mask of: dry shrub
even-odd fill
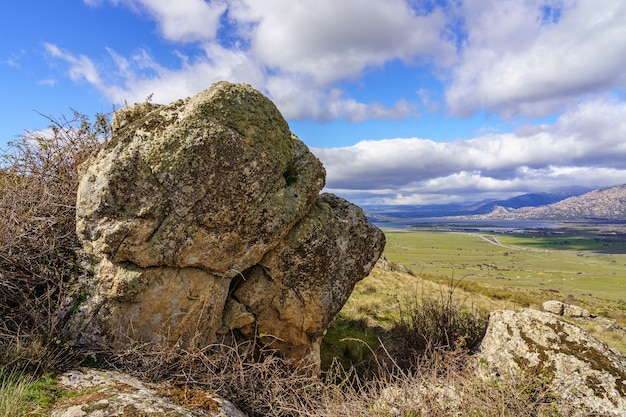
[[[419,365],[423,358],[429,358],[432,353],[441,350],[450,350],[469,351],[481,340],[487,325],[488,315],[480,311],[465,300],[460,300],[454,295],[460,281],[455,282],[451,281],[446,291],[441,290],[438,296],[426,296],[422,290],[421,297],[415,295],[400,304],[400,312],[390,332],[390,343],[392,355],[401,368],[409,369]]]
[[[80,255],[76,252],[79,246],[75,232],[75,200],[79,178],[78,167],[101,143],[110,133],[108,115],[98,115],[93,123],[84,115],[74,111],[73,117],[56,119],[49,117],[50,125],[49,130],[38,132],[26,132],[21,139],[10,143],[1,156],[0,177],[0,365],[38,368],[61,365],[67,358],[66,347],[60,337],[66,318],[62,307],[70,298],[73,282],[83,269]]]
[[[481,417],[572,417],[578,411],[567,405],[559,403],[557,398],[551,393],[544,380],[538,377],[527,375],[500,377],[482,377],[476,370],[470,357],[463,357],[463,352],[439,351],[440,355],[433,356],[433,360],[419,372],[407,374],[380,390],[374,406],[375,412],[366,415],[381,416],[385,415],[441,417],[448,416]]]
[[[252,340],[235,345],[217,344],[206,346],[199,346],[191,342],[187,347],[173,346],[139,345],[123,353],[107,352],[101,357],[105,362],[99,365],[109,366],[125,372],[129,372],[144,380],[162,381],[209,390],[231,401],[241,410],[249,416],[287,416],[306,415],[303,410],[316,410],[320,408],[320,400],[324,385],[321,379],[316,376],[310,364],[297,364],[283,359],[275,352],[265,347],[260,346]]]
[[[185,347],[177,346],[172,347],[139,345],[122,354],[105,354],[106,365],[132,373],[143,379],[168,382],[212,391],[229,400],[249,416],[308,416],[417,416],[442,417],[446,416],[551,417],[575,415],[552,394],[545,379],[534,375],[508,376],[487,376],[469,348],[484,329],[485,317],[463,306],[462,302],[451,296],[455,288],[451,288],[438,299],[421,298],[418,303],[402,308],[400,321],[425,328],[405,327],[403,337],[427,343],[397,348],[399,334],[397,328],[389,341],[382,341],[378,351],[365,342],[361,342],[372,354],[366,373],[357,365],[346,368],[337,360],[320,376],[316,376],[309,366],[290,362],[252,340],[235,346],[219,344],[205,347],[190,343]],[[428,334],[426,328],[434,329],[438,324],[444,327]]]
[[[576,411],[558,403],[558,399],[549,391],[546,380],[539,376],[525,375],[514,377],[485,376],[478,371],[479,365],[468,351],[436,349],[427,358],[423,357],[412,369],[402,369],[388,356],[377,361],[377,372],[366,377],[356,372],[356,368],[344,368],[337,362],[321,377],[316,377],[306,365],[291,363],[250,341],[236,346],[218,344],[201,348],[156,348],[146,345],[138,346],[122,355],[108,357],[108,364],[124,371],[130,371],[144,380],[168,381],[173,384],[212,391],[233,402],[238,408],[251,417],[272,416],[286,417],[291,416],[319,417],[334,416],[418,416],[441,417],[455,416],[532,417],[569,417]]]

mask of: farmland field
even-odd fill
[[[599,243],[573,238],[541,238],[521,235],[445,232],[430,232],[395,230],[386,230],[387,242],[385,254],[390,260],[401,263],[423,277],[461,279],[477,283],[485,287],[500,288],[512,291],[527,290],[536,294],[545,293],[546,297],[576,299],[592,306],[607,300],[622,305],[626,299],[626,254],[608,254],[596,251]],[[544,300],[536,300],[539,304]]]

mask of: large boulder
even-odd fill
[[[492,375],[526,374],[530,377],[537,377],[546,382],[558,400],[578,410],[577,416],[597,415],[622,416],[626,415],[626,358],[608,347],[580,328],[563,320],[556,315],[531,309],[524,309],[519,311],[497,311],[491,313],[486,333],[478,349],[480,360]]]
[[[113,138],[85,165],[77,196],[77,232],[86,251],[95,256],[95,275],[86,285],[72,321],[73,338],[82,343],[125,349],[138,342],[184,345],[190,342],[208,344],[229,338],[267,336],[262,339],[290,358],[319,360],[319,342],[327,327],[345,302],[357,281],[367,275],[384,249],[384,233],[369,223],[359,208],[339,197],[318,194],[324,185],[325,172],[321,163],[294,134],[271,101],[250,86],[220,82],[194,97],[165,106],[145,103],[117,111],[113,120]]]

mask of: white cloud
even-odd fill
[[[267,66],[281,71],[305,74],[313,79],[318,86],[327,86],[336,81],[358,77],[366,67],[379,66],[392,59],[400,59],[409,63],[420,57],[448,64],[455,58],[455,47],[441,38],[446,22],[444,14],[439,10],[424,16],[419,16],[402,0],[369,0],[366,8],[361,0],[327,0],[303,1],[281,0],[240,0],[229,14],[245,24],[253,23],[250,35],[253,54]]]
[[[96,6],[106,2],[128,8],[155,21],[163,38],[174,43],[190,43],[186,51],[196,50],[177,67],[161,68],[150,73],[135,64],[127,67],[126,76],[108,80],[100,64],[91,62],[103,81],[97,86],[111,98],[135,101],[151,93],[162,102],[175,98],[192,95],[219,79],[247,82],[268,94],[288,117],[326,121],[338,118],[350,121],[405,117],[415,114],[414,108],[399,96],[393,104],[361,102],[337,87],[337,82],[357,80],[373,68],[384,72],[384,66],[394,60],[421,70],[426,63],[447,86],[445,97],[449,113],[458,116],[468,116],[482,110],[511,118],[521,115],[536,117],[560,111],[595,93],[626,87],[626,1],[605,0],[600,7],[595,0],[474,0],[446,2],[427,11],[427,7],[408,0],[368,0],[365,7],[362,0],[179,0],[83,0],[87,5]],[[424,88],[417,92],[426,109],[436,111]],[[80,63],[67,59],[75,74],[88,74]],[[217,36],[220,31],[228,35],[227,42]],[[407,100],[418,99],[407,91]]]
[[[212,40],[216,38],[221,16],[226,10],[227,6],[225,2],[217,0],[209,2],[202,0],[130,0],[140,3],[149,10],[158,22],[164,37],[169,40],[183,42]]]
[[[179,66],[164,67],[142,48],[128,57],[109,49],[111,61],[108,65],[46,43],[48,54],[67,63],[71,79],[88,81],[115,103],[142,101],[151,94],[156,102],[165,103],[194,94],[219,79],[249,83],[269,96],[288,119],[340,120],[353,121],[415,117],[418,103],[426,110],[437,111],[436,88],[407,88],[406,101],[399,97],[394,103],[358,100],[341,87],[341,82],[359,80],[366,72],[383,71],[388,62],[431,71],[446,85],[445,100],[451,115],[468,116],[481,111],[513,119],[521,115],[536,117],[566,111],[553,125],[530,125],[506,134],[483,134],[473,139],[442,143],[417,137],[360,142],[350,147],[314,150],[327,166],[329,189],[356,201],[428,202],[499,196],[551,189],[573,184],[588,186],[620,184],[626,176],[626,104],[607,96],[608,92],[626,88],[626,1],[604,0],[601,5],[595,0],[472,0],[445,2],[447,7],[415,11],[412,0],[368,0],[365,8],[363,0],[180,0],[83,0],[93,7],[107,1],[153,18],[163,38],[172,43],[172,53],[179,58]],[[177,43],[185,44],[185,54],[173,49]],[[226,42],[219,34],[228,34]]]
[[[343,195],[359,196],[365,200],[416,204],[433,198],[442,203],[445,199],[474,200],[495,195],[513,195],[527,192],[548,191],[576,184],[582,186],[605,186],[623,183],[626,176],[626,121],[626,104],[606,98],[582,103],[560,117],[554,125],[537,126],[514,133],[481,136],[468,141],[442,143],[416,138],[363,141],[349,147],[312,149],[325,165],[327,172],[327,188]]]
[[[228,7],[225,1],[215,0],[210,1],[198,0],[109,0],[112,4],[125,6],[139,13],[146,13],[156,21],[164,38],[171,41],[182,42],[206,41],[215,39],[220,25],[220,19]],[[84,0],[85,3],[91,6],[98,6],[107,0]]]
[[[562,109],[566,105],[575,103],[584,95],[626,86],[626,23],[626,3],[621,0],[606,0],[600,4],[593,0],[497,0],[499,1],[465,2],[465,12],[468,35],[460,62],[453,72],[451,84],[446,92],[447,103],[452,114],[466,116],[484,108],[510,118],[521,114],[533,117],[543,116]]]
[[[236,82],[246,82],[269,95],[286,117],[294,119],[309,118],[324,122],[337,119],[355,122],[371,119],[397,119],[416,115],[415,105],[400,97],[394,104],[359,101],[334,85],[341,80],[357,80],[366,70],[381,67],[390,60],[398,59],[410,64],[418,61],[446,65],[455,60],[455,46],[444,38],[446,18],[441,9],[418,14],[403,0],[368,0],[366,8],[361,0],[316,0],[302,1],[280,0],[222,0],[218,1],[188,0],[175,2],[163,0],[84,0],[86,4],[96,7],[107,1],[147,15],[156,22],[164,38],[181,43],[194,41],[195,53],[189,56],[172,51],[182,59],[179,67],[162,68],[144,52],[143,67],[137,57],[123,57],[109,49],[114,66],[112,71],[100,64],[101,82],[95,86],[114,102],[140,102],[151,93],[156,102],[166,102],[195,94],[215,81],[225,79]],[[73,54],[65,53],[56,56],[69,63],[76,79],[78,74],[88,75]],[[226,46],[216,37],[218,30],[228,31],[230,38]]]
[[[58,80],[54,79],[44,79],[37,81],[38,86],[39,85],[43,85],[52,87],[56,85],[58,82]]]
[[[341,119],[353,122],[358,122],[370,119],[399,119],[411,116],[416,116],[416,108],[404,100],[400,100],[391,108],[376,102],[362,103],[345,95],[341,89],[335,88],[326,91],[317,89],[313,87],[300,77],[287,75],[270,77],[266,81],[266,91],[287,119],[297,119],[310,118],[324,122]]]
[[[174,69],[163,67],[157,62],[144,50],[139,51],[129,59],[120,56],[113,51],[109,51],[114,61],[116,79],[111,79],[109,84],[120,88],[107,88],[103,90],[107,97],[115,102],[126,101],[131,102],[141,102],[149,95],[153,95],[154,102],[168,103],[184,97],[191,96],[204,89],[216,81],[227,80],[234,82],[246,82],[257,86],[263,84],[264,76],[260,68],[254,62],[246,52],[226,49],[214,43],[208,43],[203,48],[203,55],[198,58],[189,57],[177,52],[180,62],[180,67]]]
[[[45,43],[44,46],[46,50],[51,56],[68,62],[70,65],[69,75],[72,80],[76,81],[82,79],[86,80],[97,87],[102,87],[103,84],[95,64],[91,59],[83,55],[76,56],[67,51],[63,50],[54,44]]]
[[[0,61],[1,64],[10,67],[18,69],[21,67],[21,63],[22,59],[26,57],[27,53],[23,49],[16,53],[11,53],[9,58],[2,61]]]
[[[277,105],[285,117],[293,119],[309,118],[324,122],[339,119],[355,122],[371,119],[399,119],[416,115],[415,107],[405,100],[400,100],[391,108],[377,102],[363,103],[346,96],[341,89],[333,88],[326,90],[314,88],[305,77],[291,74],[268,75],[249,52],[238,50],[227,49],[215,43],[203,45],[203,56],[192,58],[179,54],[181,67],[173,69],[161,66],[144,50],[139,50],[133,57],[125,58],[108,48],[114,68],[100,71],[95,62],[85,56],[76,56],[53,45],[47,45],[47,50],[52,56],[68,63],[70,77],[74,80],[84,79],[92,84],[114,103],[141,102],[150,94],[155,102],[166,103],[195,94],[217,81],[245,82],[266,93]],[[107,74],[106,78],[100,76],[100,72]]]

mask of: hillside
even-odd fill
[[[592,191],[582,195],[568,198],[552,204],[538,207],[526,207],[514,209],[498,206],[490,213],[483,215],[470,216],[476,219],[505,220],[535,220],[539,219],[548,220],[570,220],[590,218],[620,220],[626,220],[626,184]]]
[[[540,193],[530,193],[521,195],[505,200],[500,200],[487,203],[482,205],[476,209],[475,209],[473,214],[487,214],[492,212],[497,207],[505,207],[511,209],[518,209],[524,207],[534,207],[543,206],[555,203],[578,194],[562,194]]]
[[[364,205],[363,209],[370,220],[380,223],[399,221],[406,221],[424,218],[436,218],[454,216],[468,216],[488,214],[498,207],[504,207],[511,209],[542,206],[557,202],[569,197],[580,195],[584,192],[577,187],[560,193],[532,193],[520,195],[504,200],[493,200],[459,203],[421,205]]]

